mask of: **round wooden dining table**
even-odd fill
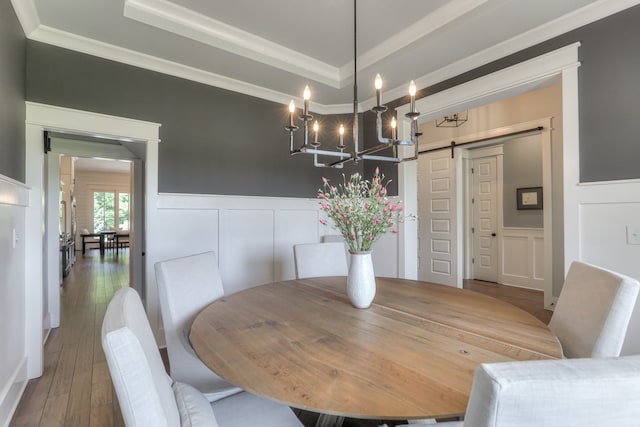
[[[200,312],[192,325],[189,337],[198,357],[215,372],[236,386],[294,407],[325,414],[357,418],[396,420],[461,416],[465,413],[475,369],[482,363],[561,358],[562,351],[558,340],[546,325],[530,314],[510,304],[472,291],[424,282],[391,278],[376,278],[377,294],[369,309],[354,309],[346,294],[346,277],[326,277],[285,281],[258,286],[217,300]]]

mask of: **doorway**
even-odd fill
[[[553,215],[545,208],[545,224],[553,225],[545,228],[545,242],[553,240],[554,257],[545,250],[545,293],[544,297],[545,307],[550,308],[554,303],[554,295],[558,295],[571,259],[579,259],[576,240],[567,237],[577,236],[578,199],[576,183],[579,179],[579,166],[578,71],[579,63],[578,54],[579,43],[575,43],[537,57],[426,97],[416,101],[415,109],[421,112],[419,123],[423,124],[459,111],[519,95],[544,86],[554,80],[562,84],[561,105],[558,117],[562,117],[561,122],[553,124],[554,138],[560,137],[562,142],[553,144],[553,175],[556,179],[554,187],[559,186],[559,190],[553,193]],[[404,202],[408,212],[420,212],[417,198],[419,181],[417,174],[420,166],[409,162],[398,165],[399,195]],[[404,223],[399,236],[400,254],[422,253],[422,236],[418,236],[418,223]],[[400,271],[406,278],[418,278],[424,261],[419,257],[403,256]],[[403,119],[398,126],[399,138],[405,138],[411,128],[410,119]],[[396,109],[397,117],[403,117],[410,109],[410,105],[406,104]],[[436,147],[435,143],[425,143],[426,131],[420,141],[420,150]],[[460,247],[456,255],[459,259],[463,258],[466,247]],[[450,145],[451,139],[437,142]],[[543,151],[552,148],[543,144]],[[549,182],[545,182],[545,186],[552,184],[549,177]],[[557,232],[551,234],[551,227]],[[495,136],[488,133],[484,136]]]
[[[498,236],[499,226],[498,213],[502,198],[499,189],[501,182],[498,178],[499,173],[498,168],[502,168],[501,155],[502,145],[489,149],[470,150],[471,196],[471,238],[472,243],[471,268],[472,274],[470,278],[490,282],[498,282],[499,261],[498,250]],[[491,153],[500,150],[499,154]]]
[[[140,174],[135,173],[136,168],[142,167],[142,160],[123,145],[117,138],[97,138],[74,133],[46,132],[47,144],[51,151],[47,154],[45,164],[45,230],[45,266],[46,290],[44,294],[43,333],[60,325],[60,294],[59,283],[62,276],[58,255],[59,238],[59,214],[58,207],[60,203],[60,160],[62,156],[107,159],[112,161],[123,160],[131,163],[131,203],[132,211],[136,211],[144,198],[144,191]],[[144,215],[131,215],[131,228],[130,269],[130,285],[143,295],[144,268],[141,255],[144,238],[144,225],[141,221]],[[84,224],[76,235],[77,238],[88,225]],[[82,240],[76,239],[76,243],[81,250]],[[91,225],[91,233],[95,231]]]
[[[549,214],[554,206],[544,206],[543,193],[557,192],[557,187],[549,186],[551,179],[551,158],[543,153],[543,147],[549,145],[548,131],[535,131],[502,138],[496,145],[467,150],[468,166],[463,168],[463,181],[469,188],[463,197],[465,215],[469,218],[463,229],[463,236],[469,248],[466,258],[465,279],[474,279],[540,291],[545,291],[545,264],[548,251],[553,251],[553,244],[545,240],[546,228],[553,228]],[[536,203],[524,204],[517,198],[523,194],[523,190],[528,190],[524,193],[535,197]]]
[[[67,220],[67,238],[75,248],[78,257],[85,257],[90,250],[99,251],[103,259],[117,259],[123,256],[129,257],[129,252],[136,253],[137,228],[133,221],[133,214],[138,207],[135,202],[138,198],[135,190],[134,175],[135,161],[129,160],[80,157],[69,155],[60,155],[60,181],[63,188],[62,197],[74,205],[76,214]],[[129,282],[133,285],[140,282],[139,272],[142,266],[130,263]],[[57,139],[52,138],[52,149],[56,151]],[[105,256],[112,253],[115,257],[105,258]]]
[[[156,215],[157,203],[157,160],[159,124],[42,104],[26,102],[26,161],[25,184],[30,187],[30,198],[32,202],[26,207],[24,240],[30,263],[25,275],[25,293],[29,303],[25,309],[26,319],[26,332],[27,378],[39,377],[43,371],[43,345],[45,338],[43,327],[47,318],[52,328],[59,323],[59,278],[51,274],[50,261],[58,259],[58,238],[51,247],[51,230],[59,230],[57,205],[54,215],[50,215],[44,205],[33,201],[44,200],[49,189],[46,185],[50,171],[48,167],[50,162],[43,151],[43,132],[52,130],[57,132],[116,140],[129,147],[129,151],[137,153],[140,164],[134,171],[141,188],[139,194],[143,208],[136,210],[135,215],[140,215],[140,219],[133,219],[143,225],[144,236],[139,240],[140,259],[131,261],[142,266],[141,272],[151,271],[143,256],[145,250],[147,237],[155,227],[151,219]],[[143,293],[147,290],[145,273],[140,283]],[[89,147],[83,144],[79,150],[89,149],[102,144],[88,143]],[[47,223],[50,218],[57,218],[54,224]],[[92,157],[95,153],[91,152],[86,155]],[[54,316],[57,309],[58,319]],[[97,154],[101,157],[110,157]]]
[[[419,279],[460,287],[465,279],[476,279],[542,290],[550,297],[553,269],[553,194],[562,183],[552,181],[551,142],[551,116],[531,121],[469,134],[454,138],[459,147],[442,149],[438,148],[449,144],[452,139],[436,141],[433,149],[425,150],[418,161],[419,217]],[[514,184],[520,187],[539,185],[542,189],[544,210],[537,211],[540,219],[538,227],[513,224],[504,228],[504,211],[505,187],[509,194],[514,193],[509,202],[509,218],[513,219],[510,211],[515,211],[515,189]],[[504,152],[508,151],[512,157],[516,146],[524,146],[529,139],[536,143],[538,172],[535,182],[528,181],[530,177],[524,178],[525,185],[514,176],[503,177]],[[526,150],[521,156],[524,163],[534,161]],[[448,165],[446,176],[434,176],[438,169],[444,171],[444,165]],[[436,271],[433,266],[443,266],[445,260],[449,267]],[[545,97],[549,94],[543,92],[535,95]]]

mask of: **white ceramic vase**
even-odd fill
[[[351,256],[347,280],[347,294],[353,306],[357,308],[368,308],[371,304],[375,296],[376,290],[375,278],[372,260],[370,251],[366,252],[350,252]]]

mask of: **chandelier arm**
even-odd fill
[[[355,160],[353,156],[354,155],[349,155],[349,158],[347,158],[335,161],[336,162],[329,163],[329,167],[342,167],[338,165],[341,165],[349,161],[353,161]]]
[[[388,149],[393,147],[392,145],[386,144],[378,144],[380,145],[363,150],[357,153],[357,157],[361,157],[363,155],[371,154]]]
[[[289,131],[290,133],[290,154],[293,154],[294,152],[294,130],[293,128]]]
[[[376,122],[378,143],[379,142],[385,144],[393,144],[395,140],[388,138],[384,138],[382,135],[383,129],[382,112],[378,112],[376,113],[377,117]]]
[[[402,140],[386,138],[382,137],[382,120],[381,113],[377,113],[378,116],[376,121],[377,125],[377,133],[378,143],[385,144],[393,146],[402,145],[413,145],[415,142],[415,137],[416,135],[413,130],[414,128],[412,124],[412,138],[409,140]]]
[[[304,125],[303,124],[304,132],[304,142],[302,147],[300,148],[305,148],[305,149],[309,147],[309,124],[313,118],[312,114],[308,114],[304,114],[299,118],[303,121]]]
[[[364,160],[369,160],[386,161],[388,162],[399,163],[405,160],[407,160],[396,157],[382,156],[369,155],[365,155],[360,158]]]
[[[322,150],[310,148],[302,148],[297,151],[297,153],[304,153],[317,155],[321,155],[344,158],[351,158],[351,154],[342,152],[325,150]]]
[[[335,166],[331,166],[331,164],[327,163],[323,163],[318,161],[318,154],[316,153],[314,153],[314,166],[317,167],[333,167],[338,169],[342,169],[343,167],[343,163],[341,163]]]

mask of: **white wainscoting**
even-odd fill
[[[640,245],[629,244],[627,240],[627,226],[640,226],[640,180],[628,180],[582,184],[577,186],[578,213],[578,236],[572,236],[572,244],[577,244],[578,259],[616,271],[640,280]],[[640,300],[634,312],[622,352],[624,354],[640,354]]]
[[[22,184],[0,174],[0,344],[0,419],[0,427],[8,425],[21,397],[27,382],[25,340],[26,318],[25,274],[26,268],[26,258],[24,238],[25,234],[25,208],[29,203],[29,189]]]
[[[171,258],[213,250],[217,256],[226,293],[234,293],[241,290],[270,282],[295,278],[293,245],[299,243],[319,242],[322,235],[337,234],[331,227],[321,225],[319,220],[324,217],[317,200],[294,198],[175,194],[160,193],[158,197],[158,215],[156,221],[163,234],[161,239],[154,239],[157,243],[153,248],[147,248],[146,255],[152,263]],[[373,251],[374,268],[377,276],[398,277],[399,267],[398,236],[388,232],[376,244]],[[157,316],[160,325],[157,301],[147,301],[149,316]],[[147,277],[147,286],[156,286],[155,277]],[[163,343],[162,332],[156,336]],[[157,295],[155,290],[148,295]]]
[[[526,228],[517,228],[507,227],[502,229],[500,234],[501,242],[501,251],[502,257],[500,265],[499,278],[500,283],[508,285],[544,291],[544,229]]]

